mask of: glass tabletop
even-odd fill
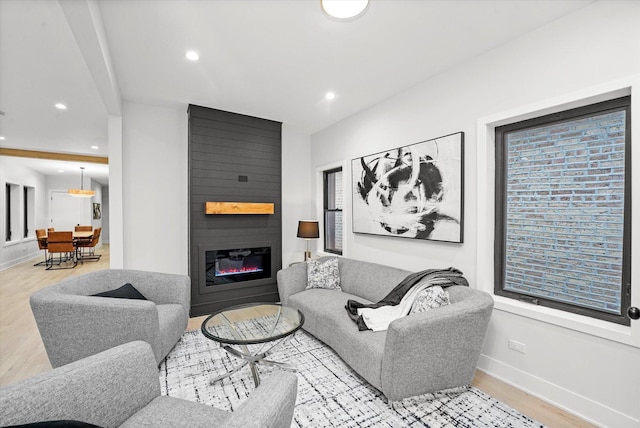
[[[276,340],[292,334],[304,324],[304,316],[300,311],[294,308],[276,303],[251,303],[230,307],[215,313],[206,318],[202,325],[202,332],[208,338],[222,343],[244,345],[262,343]]]

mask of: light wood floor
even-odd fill
[[[109,245],[104,245],[96,251],[103,256],[99,262],[87,262],[69,270],[48,271],[42,266],[37,267],[33,266],[40,258],[18,265],[0,272],[0,385],[6,385],[51,369],[29,305],[29,297],[33,292],[70,276],[78,275],[92,271],[109,268]],[[532,418],[550,427],[596,427],[547,403],[498,380],[478,370],[472,385]],[[199,329],[205,317],[190,318],[187,330]]]

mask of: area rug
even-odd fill
[[[295,336],[279,346],[269,359],[293,364],[297,367],[298,381],[298,392],[292,427],[484,427],[490,428],[507,427],[543,427],[540,423],[529,418],[472,386],[458,388],[414,397],[389,404],[383,394],[350,369],[331,348],[304,331],[298,331]],[[213,385],[209,385],[209,378],[225,373],[238,364],[239,360],[230,356],[215,342],[204,337],[200,330],[185,333],[177,344],[160,366],[160,377],[162,394],[198,402],[231,411],[237,408],[255,389],[250,370],[246,367]],[[260,378],[278,374],[280,369],[260,366]],[[253,345],[252,351],[259,349],[261,345]]]

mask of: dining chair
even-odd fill
[[[75,232],[84,231],[92,231],[93,229],[93,227],[89,225],[90,226],[86,226],[76,225],[75,228]]]
[[[47,229],[47,232],[50,233],[55,231],[55,228],[53,227],[51,227]]]
[[[47,251],[47,234],[45,229],[36,229],[36,237],[38,244],[39,249],[44,251],[44,261],[34,264],[34,266],[40,266],[44,265],[49,266],[50,258]]]
[[[76,249],[73,240],[73,232],[69,231],[65,231],[63,232],[50,232],[47,239],[47,250],[51,256],[52,255],[58,252],[59,258],[56,268],[54,268],[53,257],[50,264],[48,265],[47,270],[55,269],[71,269],[77,267],[77,261],[75,254]],[[70,260],[74,263],[70,266],[66,265],[63,268],[63,264]],[[65,255],[65,259],[63,260],[63,254]]]
[[[91,239],[89,240],[80,240],[76,242],[76,246],[79,252],[79,261],[83,262],[86,261],[96,261],[100,260],[101,255],[95,253],[95,249],[99,241],[102,228],[96,228]]]

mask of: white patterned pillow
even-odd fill
[[[416,297],[409,313],[410,314],[422,312],[432,309],[442,307],[450,304],[449,293],[440,286],[432,286],[421,291]]]
[[[314,288],[321,288],[341,291],[338,264],[338,257],[334,257],[324,261],[320,261],[312,259],[307,262],[307,289]]]

